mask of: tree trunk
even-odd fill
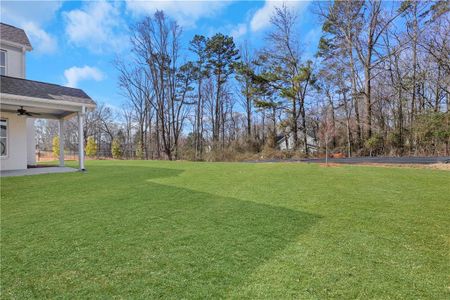
[[[161,158],[161,154],[160,149],[161,149],[160,140],[160,119],[158,111],[156,113],[156,123],[155,127],[156,133],[156,158],[159,159]]]
[[[251,120],[252,116],[251,111],[251,100],[249,94],[248,88],[247,86],[246,97],[246,103],[247,121],[247,135],[250,140],[252,134],[251,133]]]
[[[302,122],[303,138],[305,155],[308,156],[309,154],[309,147],[307,141],[308,134],[307,133],[306,120],[306,116],[304,103],[302,103],[301,112],[302,118]]]
[[[295,151],[298,147],[298,133],[297,114],[297,108],[296,101],[294,98],[293,102],[292,119],[292,125],[293,141],[294,143],[293,148]]]
[[[355,109],[356,125],[356,130],[357,132],[356,137],[356,141],[355,143],[358,149],[361,148],[362,135],[361,124],[359,108],[359,96],[357,86],[357,81],[354,62],[353,54],[351,49],[353,49],[353,47],[351,43],[350,45],[350,49],[349,54],[350,58],[351,78],[352,99],[354,108]]]
[[[214,118],[213,137],[213,141],[215,145],[212,146],[214,147],[218,146],[216,145],[219,141],[220,129],[220,102],[221,82],[221,75],[220,72],[217,76],[217,83],[216,92],[215,107]]]
[[[351,133],[350,124],[351,112],[348,107],[346,92],[344,91],[343,95],[344,107],[346,115],[346,127],[347,141],[347,145],[348,157],[351,157],[352,153],[351,144],[351,138],[352,140]]]
[[[364,93],[365,98],[366,114],[366,125],[367,129],[366,138],[369,139],[372,135],[372,113],[371,92],[371,56],[372,50],[369,46],[366,63],[364,67],[365,86]]]
[[[417,5],[416,1],[412,1],[414,11],[413,32],[413,60],[412,64],[413,64],[412,88],[412,96],[410,112],[410,137],[409,146],[410,152],[412,151],[415,143],[414,138],[414,130],[415,108],[416,104],[417,74],[417,37],[418,39],[417,32]]]
[[[435,91],[435,98],[434,111],[437,112],[439,111],[440,107],[440,100],[441,102],[440,95],[441,95],[440,90],[441,69],[441,65],[439,64],[438,64],[437,77]]]
[[[195,140],[195,158],[197,161],[200,157],[200,139],[201,141],[200,133],[200,129],[201,125],[200,124],[201,120],[201,116],[202,96],[202,90],[201,92],[202,85],[202,81],[203,80],[199,79],[198,84],[198,98],[196,116]]]

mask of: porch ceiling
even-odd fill
[[[17,104],[7,104],[2,102],[0,106],[0,111],[2,112],[17,113],[17,110],[22,106],[27,112],[31,113],[33,118],[54,119],[65,119],[73,116],[77,112],[81,110],[73,108],[69,110],[66,108],[62,109],[56,105],[54,107],[34,105],[34,106],[29,103],[20,103],[18,100]]]

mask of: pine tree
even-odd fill
[[[215,84],[216,88],[215,97],[213,131],[213,140],[216,144],[219,140],[220,129],[225,125],[221,123],[221,118],[220,118],[223,99],[222,100],[223,86],[226,82],[228,78],[234,71],[233,65],[239,58],[239,51],[236,47],[232,37],[219,33],[207,39],[206,48],[208,62],[207,65],[208,70],[215,76]]]

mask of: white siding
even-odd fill
[[[286,142],[286,138],[283,138],[283,139],[279,141],[279,144],[280,150],[284,151],[287,150],[292,150],[294,144],[293,137],[290,133],[287,138],[287,144]]]
[[[284,151],[287,150],[293,150],[294,148],[294,135],[292,134],[288,134],[287,137],[287,146],[285,138],[281,139],[278,143],[279,149]],[[317,150],[317,143],[314,139],[314,138],[308,135],[307,138],[307,142],[309,146],[309,151],[310,149],[311,153],[315,153]],[[303,141],[303,136],[301,132],[299,132],[298,139],[301,144]],[[302,147],[300,147],[300,150],[302,150]]]
[[[0,46],[1,49],[6,51],[6,75],[8,76],[20,78],[25,78],[25,52],[20,48],[10,46],[2,43]]]
[[[26,118],[18,116],[13,113],[0,112],[0,117],[8,120],[8,128],[7,157],[0,157],[0,170],[8,170],[27,169],[27,133]]]

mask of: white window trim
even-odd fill
[[[9,139],[9,119],[7,118],[1,117],[0,119],[5,120],[6,122],[6,155],[2,156],[0,154],[0,159],[8,159],[9,157]]]
[[[5,54],[5,62],[4,69],[5,67],[5,72],[4,76],[7,76],[8,74],[8,70],[7,68],[8,64],[8,60],[7,62],[8,57],[7,53],[8,51],[4,49],[0,49],[0,52],[4,52]]]

